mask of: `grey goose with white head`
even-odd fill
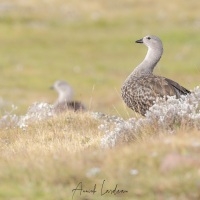
[[[78,101],[74,101],[73,98],[73,93],[74,93],[72,88],[67,82],[58,80],[54,84],[51,88],[52,89],[56,90],[58,94],[58,98],[54,104],[54,108],[57,113],[59,113],[63,112],[67,110],[80,111],[84,111],[86,109],[84,105],[80,102]]]
[[[181,95],[186,95],[191,92],[174,81],[164,77],[153,75],[153,71],[156,65],[159,61],[163,53],[163,48],[162,41],[158,37],[149,35],[141,39],[136,41],[136,43],[140,43],[144,44],[148,47],[148,51],[144,59],[133,71],[127,78],[123,84],[121,89],[122,97],[124,101],[128,107],[144,116],[149,109],[154,103],[157,97],[171,96],[175,96],[179,99]]]

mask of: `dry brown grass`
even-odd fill
[[[44,121],[36,123],[31,125],[24,131],[18,128],[6,130],[1,130],[2,143],[3,145],[5,140],[6,149],[2,149],[9,153],[8,149],[15,153],[24,152],[24,148],[26,148],[26,153],[31,155],[33,152],[38,151],[42,154],[50,154],[60,150],[71,153],[79,152],[80,151],[91,146],[96,146],[100,139],[101,135],[98,131],[97,126],[97,122],[90,117],[88,113],[83,114],[79,114],[68,111],[66,114],[55,117],[45,122]],[[96,137],[93,136],[96,135]]]
[[[14,198],[25,199],[71,199],[73,190],[81,180],[86,188],[92,188],[96,182],[98,191],[96,195],[88,194],[76,194],[74,199],[101,199],[105,198],[112,199],[117,199],[115,195],[108,194],[104,196],[100,195],[99,191],[103,180],[106,180],[105,188],[114,188],[117,183],[119,188],[128,190],[128,194],[122,194],[121,197],[127,199],[159,199],[171,197],[178,199],[185,199],[189,198],[198,199],[199,196],[198,181],[200,177],[200,165],[198,157],[200,149],[199,131],[193,130],[179,129],[175,135],[159,134],[147,132],[143,134],[143,138],[138,138],[133,142],[121,145],[112,149],[102,149],[100,146],[100,141],[103,135],[97,128],[101,122],[93,119],[89,113],[78,113],[68,112],[62,115],[56,116],[46,121],[31,124],[26,131],[19,129],[15,129],[1,130],[0,143],[0,152],[1,156],[0,165],[0,176],[1,180],[0,187],[0,194],[6,199]],[[96,174],[90,175],[90,170],[96,167],[101,171]],[[136,174],[131,176],[131,170],[136,170]],[[184,186],[187,184],[188,188]]]

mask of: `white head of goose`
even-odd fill
[[[163,48],[162,41],[156,36],[149,35],[135,42],[138,43],[145,44],[148,48],[147,54],[144,59],[133,71],[127,78],[123,84],[121,89],[122,93],[122,97],[127,106],[133,110],[145,116],[146,113],[153,104],[157,97],[172,96],[176,96],[178,99],[182,95],[186,95],[191,92],[174,81],[164,77],[153,75],[153,71],[156,65],[159,61],[163,53]]]

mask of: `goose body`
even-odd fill
[[[174,81],[164,77],[153,75],[153,71],[156,65],[159,61],[163,53],[163,48],[162,41],[158,37],[154,36],[146,36],[141,39],[136,41],[136,43],[143,43],[148,47],[148,51],[144,59],[133,71],[127,78],[123,84],[121,89],[122,93],[122,97],[127,106],[133,110],[145,116],[146,113],[153,104],[158,97],[171,96],[176,96],[178,99],[182,95],[186,95],[191,92]]]
[[[83,111],[85,110],[85,106],[80,102],[78,101],[74,101],[73,98],[73,90],[72,88],[67,82],[58,80],[54,84],[51,88],[52,89],[56,90],[58,94],[58,98],[54,104],[54,108],[57,113],[59,113],[68,110],[79,111]]]

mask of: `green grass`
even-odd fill
[[[73,87],[75,91],[75,99],[83,101],[89,110],[129,117],[134,116],[134,113],[125,107],[120,96],[120,88],[123,82],[133,69],[144,58],[147,48],[133,42],[148,34],[158,35],[162,39],[164,47],[164,54],[155,73],[175,80],[186,87],[192,89],[199,84],[200,64],[199,51],[200,47],[199,14],[200,3],[195,0],[186,1],[178,0],[163,1],[131,0],[118,1],[112,0],[91,1],[63,0],[42,1],[38,0],[26,1],[15,1],[7,0],[8,4],[14,6],[0,12],[0,69],[1,73],[0,86],[0,96],[5,100],[18,106],[18,113],[23,114],[31,104],[37,101],[42,101],[53,103],[58,95],[49,89],[55,80],[62,79],[68,81]],[[99,145],[102,135],[97,128],[98,123],[86,114],[68,114],[38,124],[34,124],[25,131],[18,129],[1,129],[0,134],[0,199],[39,199],[72,199],[72,189],[81,181],[89,188],[93,187],[96,182],[98,191],[104,179],[106,180],[106,188],[114,188],[117,183],[119,188],[125,189],[129,192],[120,196],[110,195],[76,195],[74,199],[88,200],[95,199],[131,199],[153,200],[170,199],[200,199],[200,181],[199,163],[191,163],[163,172],[161,168],[162,161],[168,154],[177,153],[182,156],[189,155],[192,159],[199,158],[200,149],[191,145],[193,141],[199,141],[199,131],[195,130],[190,131],[178,130],[178,134],[173,136],[165,136],[152,139],[147,132],[147,138],[109,150],[102,150]],[[101,167],[101,172],[93,177],[86,177],[87,171],[94,167]],[[139,171],[138,175],[130,176],[130,169],[135,169]]]
[[[76,92],[76,99],[80,99],[92,110],[96,110],[111,113],[116,113],[113,106],[123,115],[123,108],[121,98],[119,94],[121,85],[127,76],[133,69],[143,58],[146,52],[146,47],[134,43],[135,40],[149,33],[158,35],[162,38],[165,48],[164,55],[160,63],[156,73],[175,79],[189,89],[193,89],[195,85],[199,84],[198,76],[199,70],[198,51],[199,47],[198,43],[199,39],[197,9],[189,10],[192,6],[196,7],[199,3],[184,2],[185,7],[181,9],[178,5],[178,0],[170,6],[168,2],[160,2],[154,1],[150,4],[144,1],[136,1],[132,2],[127,0],[123,3],[119,1],[115,5],[114,1],[106,2],[90,2],[92,5],[85,6],[88,2],[83,3],[73,2],[64,3],[63,1],[54,2],[55,9],[59,9],[61,5],[68,7],[72,6],[75,10],[72,9],[72,15],[69,16],[63,12],[57,12],[53,11],[50,5],[42,4],[44,7],[39,6],[39,2],[19,3],[15,3],[15,8],[8,12],[3,13],[0,18],[0,30],[1,34],[0,43],[0,52],[1,58],[0,62],[1,70],[1,96],[6,100],[11,101],[19,107],[19,112],[24,113],[28,106],[36,101],[41,101],[54,102],[56,94],[48,90],[49,86],[57,79],[63,79],[68,81],[74,88]],[[94,19],[91,17],[96,14],[100,18]],[[158,10],[164,7],[167,8],[162,12]],[[94,104],[90,104],[92,98]]]

